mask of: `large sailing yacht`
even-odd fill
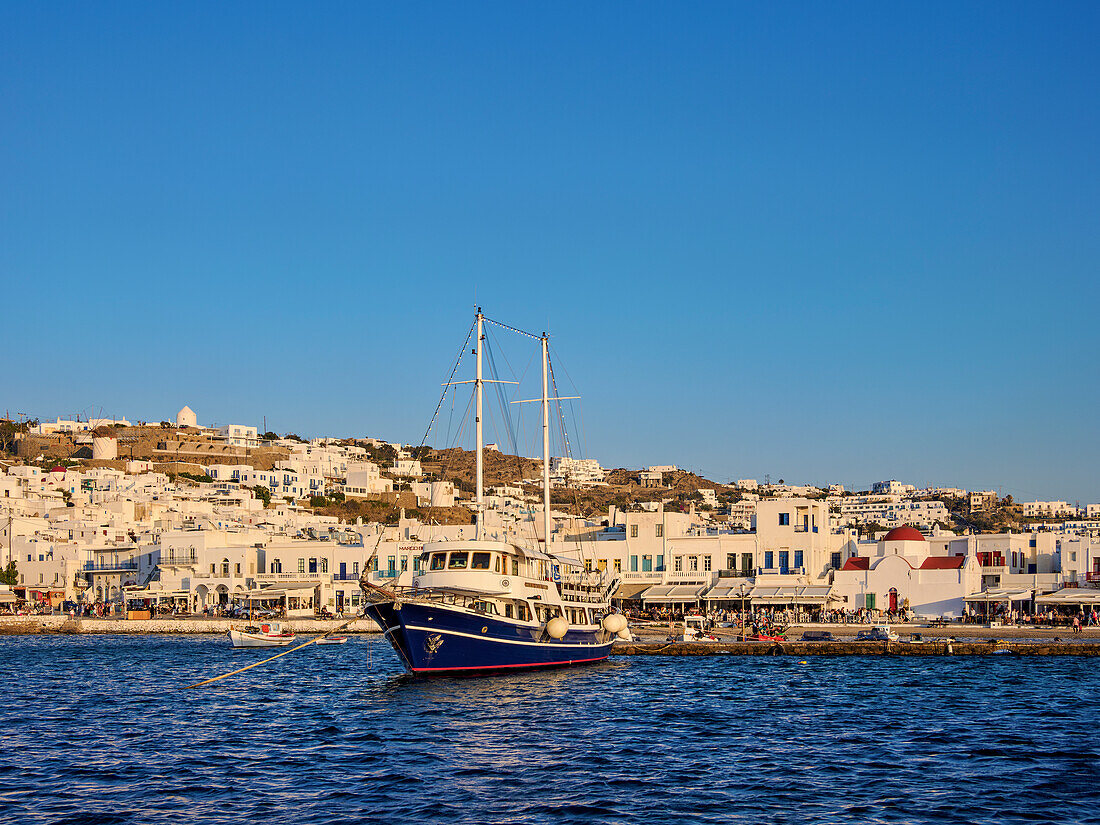
[[[426,542],[417,570],[405,584],[384,588],[370,583],[366,574],[361,581],[367,604],[364,612],[380,626],[410,673],[424,675],[471,675],[527,668],[561,667],[605,660],[616,637],[629,638],[626,616],[611,610],[610,597],[619,582],[603,571],[586,571],[582,559],[549,553],[552,529],[550,505],[549,404],[548,383],[549,355],[547,335],[535,336],[541,343],[542,379],[541,409],[543,448],[543,494],[542,525],[545,548],[488,538],[485,531],[483,473],[483,355],[485,318],[478,307],[475,322],[476,377],[473,381],[475,398],[477,531],[474,540]]]

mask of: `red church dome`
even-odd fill
[[[883,541],[924,541],[926,540],[922,533],[913,527],[905,525],[892,529],[883,537]]]

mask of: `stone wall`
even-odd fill
[[[161,633],[180,634],[210,633],[225,634],[232,626],[244,626],[245,621],[225,619],[188,619],[162,618],[143,620],[80,618],[74,620],[59,615],[55,616],[12,616],[0,617],[0,635],[22,635],[44,633],[103,634]],[[298,619],[281,621],[283,628],[306,636],[328,632],[341,625],[345,620]],[[341,632],[356,633],[376,633],[380,630],[371,620],[359,618]]]

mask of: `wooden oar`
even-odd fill
[[[269,662],[310,645],[314,644],[320,640],[341,630],[353,623],[357,619],[353,619],[321,635],[314,638],[307,642],[268,658],[254,663],[239,669],[198,683],[186,686],[184,689],[190,689],[200,687],[243,672],[258,666]]]

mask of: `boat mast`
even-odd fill
[[[549,467],[550,461],[549,416],[548,378],[548,335],[544,332],[541,338],[542,364],[542,395],[541,399],[542,409],[543,465],[543,523],[545,544],[544,548],[545,552],[550,553],[551,525]]]
[[[482,360],[483,324],[483,313],[478,306],[476,318],[476,343],[475,347],[476,361],[475,395],[476,463],[476,508],[477,520],[475,537],[480,539],[483,534],[483,453],[483,383]]]

